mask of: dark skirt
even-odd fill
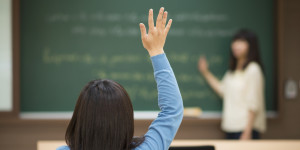
[[[227,132],[226,135],[226,139],[232,139],[232,140],[236,139],[240,139],[240,137],[242,134],[242,132]],[[260,139],[260,133],[256,130],[252,130],[252,139]]]

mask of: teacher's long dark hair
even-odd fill
[[[137,138],[133,138],[134,130],[134,120],[132,103],[129,96],[124,88],[116,82],[111,80],[95,80],[88,83],[80,93],[73,115],[66,132],[65,139],[67,144],[71,150],[128,150],[136,147],[144,141],[144,137]]]
[[[244,70],[248,65],[251,62],[255,62],[259,64],[262,69],[263,69],[262,63],[261,63],[259,43],[257,36],[252,32],[246,29],[241,29],[234,35],[232,39],[232,43],[238,40],[246,41],[248,43],[249,47],[249,51],[247,56],[247,60],[243,67]],[[236,59],[232,51],[230,51],[230,63],[229,67],[230,71],[235,71],[237,66],[237,57]]]

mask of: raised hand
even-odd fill
[[[167,16],[167,11],[164,11],[164,8],[162,7],[159,12],[156,22],[156,26],[154,26],[153,15],[153,11],[151,8],[149,11],[148,21],[149,25],[149,30],[147,35],[145,24],[141,23],[140,24],[141,36],[143,45],[145,49],[147,49],[148,52],[150,56],[153,56],[164,53],[164,51],[163,49],[166,39],[168,33],[172,23],[172,19],[169,20],[167,25],[166,26]]]
[[[198,68],[201,73],[205,73],[208,72],[208,64],[205,57],[203,56],[202,55],[199,59],[198,64]]]

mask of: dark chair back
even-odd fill
[[[193,146],[191,147],[170,147],[169,150],[215,150],[214,146]]]

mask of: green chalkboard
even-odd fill
[[[209,87],[197,70],[197,62],[199,55],[207,55],[211,70],[221,79],[228,67],[228,61],[231,37],[239,28],[249,28],[258,34],[260,41],[262,58],[265,69],[267,110],[275,110],[274,75],[274,41],[273,0],[159,0],[90,0],[86,1],[72,0],[27,0],[21,1],[20,8],[21,64],[21,112],[49,112],[72,111],[81,90],[88,81],[99,78],[106,78],[114,80],[122,84],[129,92],[135,110],[158,110],[157,101],[157,90],[149,57],[141,42],[139,27],[140,22],[147,24],[147,13],[149,9],[153,8],[156,16],[158,10],[162,5],[169,13],[169,17],[174,20],[164,48],[175,73],[181,90],[185,107],[193,106],[200,107],[205,111],[215,111],[220,112],[222,108],[222,103],[219,98]]]

